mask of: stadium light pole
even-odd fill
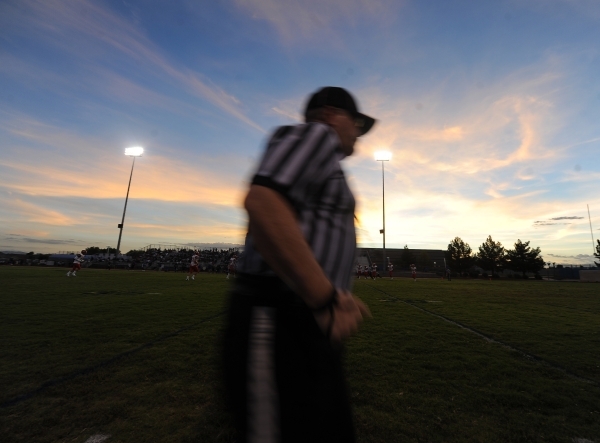
[[[382,264],[384,273],[387,268],[386,259],[386,251],[385,240],[386,236],[385,227],[385,185],[384,166],[384,162],[390,161],[392,156],[391,152],[387,151],[379,151],[375,153],[375,160],[381,162],[382,168],[382,198],[383,228],[380,232],[383,236],[383,262]]]
[[[125,155],[128,156],[133,157],[132,167],[131,170],[127,192],[125,202],[124,209],[121,223],[117,225],[120,230],[119,235],[118,242],[115,255],[120,254],[120,246],[123,228],[127,205],[132,176],[135,163],[135,158],[142,156],[144,149],[140,147],[125,148]]]

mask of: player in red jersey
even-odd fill
[[[81,264],[84,260],[84,256],[87,254],[87,250],[83,250],[79,253],[76,253],[75,256],[72,268],[67,274],[68,277],[72,276],[76,277],[76,271],[80,270],[81,268]]]
[[[226,279],[229,279],[230,273],[235,279],[236,275],[237,257],[237,255],[233,255],[233,256],[230,260],[229,264],[228,265],[228,271]]]
[[[190,265],[188,274],[186,278],[186,280],[190,280],[190,275],[192,280],[195,280],[195,276],[199,271],[198,265],[199,257],[197,251],[194,251],[194,255],[192,257]]]
[[[414,281],[416,282],[417,278],[416,269],[417,269],[415,265],[413,264],[411,264],[410,267],[411,271],[411,275]]]

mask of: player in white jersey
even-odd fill
[[[195,280],[195,276],[199,271],[198,265],[199,263],[199,256],[197,252],[198,251],[194,251],[194,255],[192,256],[188,274],[186,278],[186,280],[190,280],[190,275],[192,280]]]
[[[234,255],[230,260],[229,264],[228,265],[228,271],[226,279],[229,279],[230,273],[235,279],[236,275],[237,257],[237,255]]]
[[[80,253],[76,253],[74,259],[72,269],[67,274],[68,277],[72,276],[76,276],[76,271],[80,270],[81,268],[81,263],[86,260],[84,258],[88,251],[84,250],[83,249]]]
[[[417,278],[416,269],[417,269],[415,265],[413,264],[410,265],[411,273],[412,277],[415,282],[416,282]]]
[[[394,264],[390,263],[388,265],[389,276],[392,281],[393,279],[393,265]]]
[[[357,279],[361,279],[360,278],[362,271],[362,266],[359,264],[357,264],[356,267],[356,273]]]

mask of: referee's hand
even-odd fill
[[[339,291],[337,301],[333,309],[333,319],[329,311],[322,312],[314,315],[317,323],[325,335],[329,331],[331,332],[329,337],[332,342],[340,342],[350,336],[358,330],[358,326],[362,322],[364,317],[372,317],[368,307],[358,298],[354,296],[348,291]]]

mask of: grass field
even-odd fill
[[[357,281],[355,291],[370,307],[374,316],[347,345],[347,366],[359,442],[600,442],[600,285],[590,284],[525,281],[504,282],[476,280],[451,281],[397,279],[393,281]],[[93,270],[82,270],[77,278],[66,278],[66,270],[0,266],[0,387],[0,442],[87,442],[94,436],[110,436],[105,442],[235,442],[220,395],[217,346],[228,284],[223,275],[199,275],[195,282],[185,281],[184,274]]]

